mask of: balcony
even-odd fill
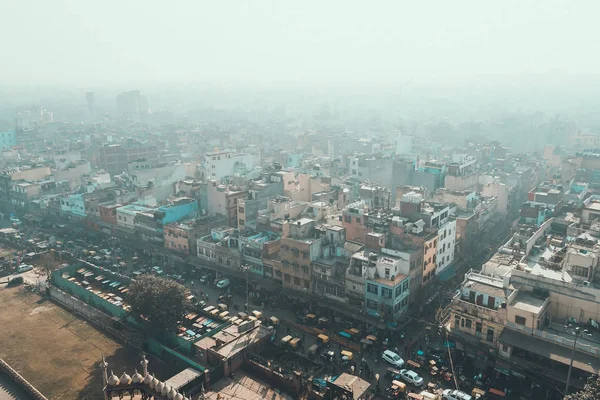
[[[497,309],[493,309],[472,303],[462,298],[461,299],[460,292],[452,301],[452,309],[456,312],[458,312],[496,323],[504,323],[506,320],[506,309],[501,308]]]

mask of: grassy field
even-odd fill
[[[140,354],[134,349],[124,347],[92,326],[49,301],[27,290],[25,286],[8,288],[0,284],[0,356],[50,399],[102,399],[102,377],[99,362],[104,354],[110,367],[119,376],[125,371],[132,375],[134,368],[139,368]],[[165,379],[175,372],[151,358],[150,371],[156,374],[159,379]]]

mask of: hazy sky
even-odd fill
[[[0,64],[0,83],[100,85],[104,84],[205,82],[344,83],[410,83],[439,83],[494,79],[534,79],[551,81],[570,79],[580,74],[596,76],[600,70],[600,25],[597,20],[600,9],[600,1],[522,1],[449,0],[429,1],[352,1],[293,1],[111,0],[0,0],[0,46],[2,57]]]

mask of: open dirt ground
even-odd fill
[[[132,375],[134,368],[139,368],[140,355],[138,351],[125,347],[91,326],[85,321],[74,316],[60,307],[27,290],[25,286],[11,287],[0,285],[0,356],[50,399],[102,399],[102,377],[99,362],[104,354],[109,364],[109,369],[114,369],[115,374],[120,375],[125,371]],[[164,365],[151,358],[149,368],[160,379],[165,379],[173,373]]]

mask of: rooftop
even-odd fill
[[[354,399],[358,399],[369,389],[370,385],[368,382],[357,376],[350,374],[346,373],[342,373],[335,381],[331,382],[333,385],[344,389],[351,392]]]
[[[525,312],[537,315],[541,312],[547,300],[535,297],[530,294],[526,292],[518,291],[515,297],[511,302],[511,306],[519,310],[525,311]]]

